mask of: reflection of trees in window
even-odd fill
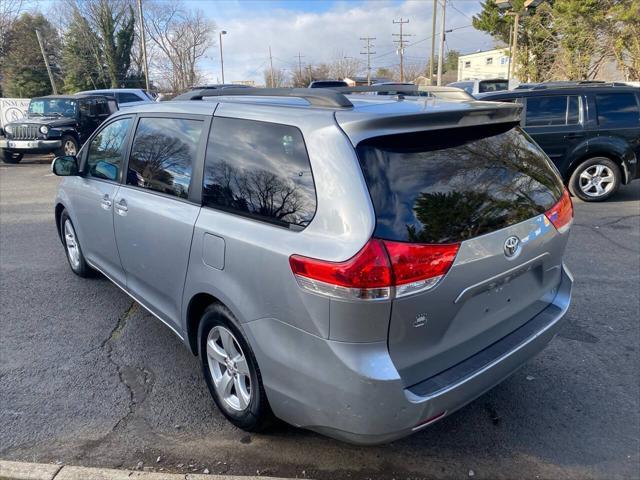
[[[102,177],[104,176],[95,171],[96,164],[101,161],[106,162],[119,167],[122,159],[122,149],[130,119],[124,119],[108,126],[94,138],[91,144],[88,159],[89,171],[92,176]]]
[[[188,187],[191,171],[191,153],[190,146],[178,138],[153,132],[136,136],[130,159],[126,183],[155,190],[185,198],[188,196]]]
[[[272,172],[263,169],[245,170],[240,170],[230,165],[226,162],[221,162],[206,168],[206,176],[203,193],[204,203],[219,207],[273,219],[279,222],[304,226],[310,221],[311,212],[304,211],[304,199],[296,184]]]

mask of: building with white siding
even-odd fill
[[[500,78],[504,79],[508,78],[509,60],[509,52],[507,48],[503,48],[463,55],[459,57],[457,81],[477,79],[493,79]]]

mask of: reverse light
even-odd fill
[[[573,211],[573,207],[568,190],[565,188],[559,201],[548,210],[545,214],[548,219],[555,227],[559,233],[564,233],[568,231],[572,223],[574,214]]]
[[[440,281],[452,265],[459,248],[458,244],[437,245],[425,244],[415,244],[382,240],[373,238],[352,258],[343,262],[332,262],[296,255],[290,256],[290,265],[300,287],[311,292],[340,299],[375,300],[387,300],[396,297],[400,297],[431,289]]]

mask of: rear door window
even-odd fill
[[[299,231],[307,226],[315,214],[316,206],[315,188],[309,159],[301,132],[292,126],[248,120],[217,117],[213,122],[213,126],[207,149],[202,196],[203,205]]]
[[[458,128],[447,131],[434,131],[378,137],[364,141],[357,148],[358,157],[371,195],[377,218],[375,233],[378,238],[417,243],[447,243],[458,242],[510,226],[543,213],[558,201],[563,191],[562,181],[544,153],[519,128],[502,126]]]
[[[579,123],[579,96],[574,96],[558,95],[556,96],[550,96],[528,97],[526,100],[526,116],[525,121],[527,127],[536,126],[548,126],[574,124]]]
[[[636,96],[632,93],[614,93],[610,94],[596,94],[596,102],[599,125],[623,124],[626,125],[638,125],[640,122],[640,110],[637,103]]]
[[[188,198],[193,163],[195,158],[204,122],[198,120],[174,118],[154,118],[140,118],[134,138],[127,171],[127,184],[175,196],[184,199]]]

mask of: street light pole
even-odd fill
[[[225,83],[224,74],[224,69],[223,52],[222,35],[226,35],[228,31],[222,30],[219,34],[220,57],[221,65],[221,73],[222,81],[223,85]]]

